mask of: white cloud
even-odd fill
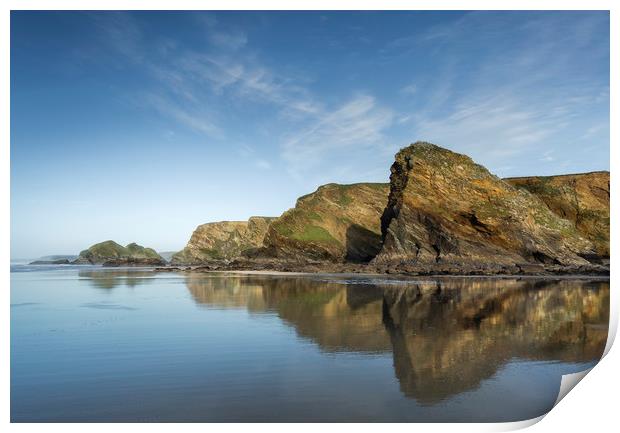
[[[554,151],[553,150],[549,150],[544,152],[539,160],[545,162],[551,162],[555,160],[555,158],[553,155]]]
[[[280,121],[272,135],[274,142],[280,143],[280,155],[287,164],[289,172],[297,176],[315,171],[319,166],[324,173],[331,169],[347,170],[338,158],[346,153],[349,163],[360,155],[358,151],[383,149],[396,128],[409,140],[426,139],[470,155],[491,167],[506,167],[506,159],[536,151],[571,125],[594,104],[605,105],[609,100],[609,88],[577,80],[554,81],[576,62],[570,50],[558,49],[562,44],[587,45],[597,20],[583,24],[576,33],[560,31],[567,25],[562,19],[525,21],[521,29],[506,25],[500,13],[495,21],[483,12],[468,14],[450,25],[437,27],[424,34],[406,35],[394,41],[383,50],[384,56],[402,56],[414,49],[428,49],[429,59],[435,56],[432,75],[424,81],[424,74],[415,74],[415,83],[401,83],[400,93],[406,97],[411,109],[398,112],[381,104],[369,93],[358,95],[347,101],[314,93],[307,82],[269,67],[249,47],[248,37],[244,32],[226,28],[211,15],[201,16],[210,45],[201,51],[190,51],[171,41],[164,41],[158,56],[140,47],[144,42],[139,26],[126,15],[114,16],[106,30],[110,43],[122,54],[146,67],[161,86],[152,90],[147,104],[161,114],[210,137],[222,137],[224,128],[218,124],[219,103],[237,106],[260,103],[274,123]],[[599,121],[596,125],[588,125],[575,138],[584,140],[605,135],[609,125]],[[553,158],[559,165],[564,155],[555,143],[555,152],[539,158]],[[263,170],[272,166],[270,162],[256,157],[254,164]],[[496,38],[495,43],[482,50],[490,38]],[[238,151],[255,158],[246,148]],[[493,52],[493,47],[502,47],[498,52]],[[390,141],[390,146],[401,144]],[[514,36],[525,35],[523,40]]]
[[[113,50],[119,53],[132,63],[140,63],[143,59],[144,54],[141,48],[143,40],[141,28],[135,20],[129,14],[122,12],[113,12],[109,11],[104,14],[90,13],[94,25],[100,29],[105,43]]]
[[[187,52],[176,63],[178,70],[182,71],[186,81],[193,81],[197,84],[207,84],[215,93],[220,94],[228,90],[235,96],[258,102],[269,103],[278,106],[289,116],[318,114],[321,108],[308,91],[302,87],[291,83],[291,79],[277,76],[268,68],[255,62],[244,61],[237,57],[233,57],[226,55],[216,55],[203,53]]]
[[[456,150],[469,154],[482,161],[496,165],[507,157],[530,151],[534,149],[560,129],[564,116],[554,114],[553,103],[528,104],[512,94],[498,94],[485,97],[470,95],[471,101],[457,103],[446,115],[417,119],[415,126],[416,136],[422,139],[451,146]]]
[[[406,86],[401,89],[401,92],[406,95],[414,95],[417,91],[418,89],[416,85],[412,83]]]
[[[204,25],[208,28],[210,28],[215,27],[218,23],[217,17],[213,14],[208,12],[201,11],[201,12],[194,15],[198,21],[200,23]]]
[[[225,50],[234,51],[239,49],[243,47],[247,44],[248,40],[246,34],[240,31],[227,32],[221,31],[214,31],[209,36],[209,40],[212,44],[221,49]]]
[[[245,158],[249,157],[255,153],[255,150],[250,146],[243,144],[237,149],[237,153],[241,156]]]
[[[596,109],[604,110],[608,100],[607,87],[583,78],[583,50],[571,49],[576,46],[590,46],[589,59],[608,56],[594,37],[595,22],[601,24],[602,14],[580,16],[580,32],[568,31],[575,20],[567,14],[524,15],[520,25],[505,25],[504,20],[513,20],[514,16],[498,13],[476,12],[467,14],[455,22],[433,28],[415,40],[401,38],[389,45],[389,53],[395,55],[395,43],[404,50],[416,43],[416,49],[423,49],[426,43],[439,60],[432,80],[418,82],[414,108],[408,113],[401,113],[397,122],[410,126],[412,138],[435,142],[471,156],[491,169],[506,168],[506,161],[512,159],[520,163],[510,163],[510,170],[525,170],[528,166],[526,155],[535,155],[529,160],[553,164],[558,171],[566,161],[567,147],[579,148],[579,139],[588,138],[609,129],[608,123],[587,125]],[[491,38],[495,44],[487,44]]]
[[[161,114],[174,120],[194,130],[214,138],[220,138],[224,135],[222,130],[211,120],[209,113],[201,112],[195,108],[189,110],[181,107],[177,104],[156,94],[150,94],[145,96],[147,104]]]
[[[281,156],[288,165],[289,172],[298,174],[314,168],[340,150],[378,145],[384,140],[383,131],[393,123],[395,115],[389,108],[379,106],[371,95],[360,95],[339,105],[335,101],[330,109],[296,77],[282,76],[260,62],[256,56],[247,50],[248,38],[244,32],[224,29],[214,16],[201,14],[198,21],[205,26],[211,48],[200,52],[187,50],[170,40],[163,41],[157,52],[158,56],[151,55],[140,60],[143,66],[162,86],[146,92],[145,105],[180,124],[211,137],[222,138],[225,130],[218,123],[217,111],[210,100],[234,98],[245,105],[249,102],[269,105],[287,126],[288,132],[284,133],[279,128],[276,139],[280,141]],[[132,42],[130,49],[115,45],[121,55],[130,56],[135,52],[149,53],[149,50],[140,49],[143,38],[138,27],[128,14],[123,14],[118,26],[114,22],[111,31],[120,33],[113,40],[120,42],[126,38],[120,34],[125,33]],[[248,159],[256,154],[250,146],[242,146],[237,151]],[[254,163],[256,167],[266,170],[271,168],[271,162],[258,157]]]
[[[238,29],[225,29],[220,25],[216,16],[210,13],[205,13],[203,12],[196,15],[197,21],[206,27],[208,40],[213,47],[226,51],[235,51],[244,47],[248,41],[247,35],[242,31]]]
[[[272,168],[271,163],[263,159],[259,159],[257,160],[256,161],[256,166],[260,169],[264,170],[268,170]]]
[[[374,97],[367,95],[359,95],[334,110],[322,113],[308,126],[299,130],[295,130],[282,144],[282,156],[289,164],[289,173],[298,175],[307,170],[313,169],[325,157],[332,156],[339,151],[370,146],[380,146],[384,140],[384,130],[392,124],[394,119],[394,113],[389,109],[378,105]]]

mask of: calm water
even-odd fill
[[[540,416],[553,406],[562,375],[590,368],[600,358],[606,342],[609,305],[609,281],[508,279],[474,279],[398,280],[385,278],[316,276],[260,276],[212,274],[154,273],[150,271],[75,267],[15,267],[11,275],[11,416],[13,421],[514,421]]]

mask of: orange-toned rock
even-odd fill
[[[569,267],[589,266],[589,262],[584,258],[594,254],[593,243],[582,236],[573,223],[551,211],[540,199],[524,189],[518,188],[492,174],[485,168],[475,163],[468,157],[426,142],[417,142],[397,153],[391,172],[388,204],[382,217],[383,247],[374,262],[398,264],[424,270],[433,269],[449,273],[470,272],[477,269],[505,269],[511,273],[520,263],[536,263]]]
[[[234,259],[246,252],[262,246],[263,239],[269,224],[276,218],[268,217],[252,217],[247,221],[227,221],[208,223],[198,226],[192,235],[186,247],[172,257],[171,264],[200,264],[212,261],[225,261]]]
[[[605,171],[587,173],[552,176],[521,177],[504,179],[508,183],[528,191],[537,196],[557,215],[572,222],[579,233],[593,243],[597,256],[604,259],[609,257],[610,237],[610,173]]]
[[[264,243],[266,255],[282,260],[295,261],[313,260],[339,262],[343,261],[364,262],[374,258],[381,247],[380,217],[386,205],[390,185],[383,183],[364,183],[345,185],[331,183],[320,187],[315,192],[298,198],[295,208],[287,211],[269,226]]]

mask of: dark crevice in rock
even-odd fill
[[[492,233],[487,225],[482,222],[477,218],[476,214],[472,212],[473,213],[467,213],[462,215],[467,219],[467,220],[472,227],[477,231],[486,235],[491,235]]]
[[[554,265],[560,265],[561,263],[555,258],[553,258],[542,252],[538,251],[534,251],[533,253],[532,251],[532,257],[535,261],[543,264]]]
[[[400,204],[402,197],[403,190],[406,188],[408,179],[407,171],[413,167],[413,162],[410,158],[406,163],[406,167],[403,167],[399,161],[395,161],[390,168],[391,173],[390,178],[390,190],[386,207],[381,217],[381,228],[382,238],[384,241],[391,221],[399,216]]]

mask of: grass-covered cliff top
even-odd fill
[[[80,252],[79,256],[86,259],[97,258],[115,259],[118,258],[146,258],[161,259],[160,255],[152,248],[144,247],[135,243],[131,243],[126,246],[121,245],[112,240],[107,240],[93,245],[87,249]]]

